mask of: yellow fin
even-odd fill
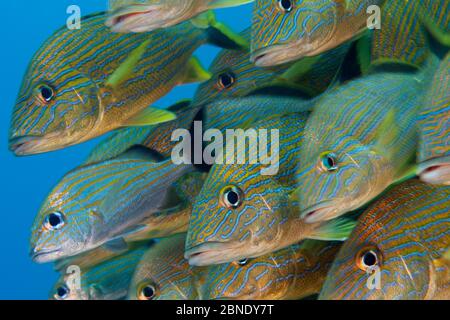
[[[147,40],[142,43],[138,48],[134,49],[131,53],[121,65],[111,75],[106,82],[106,85],[111,87],[116,88],[123,83],[128,79],[129,79],[132,74],[134,69],[145,52],[147,47],[151,40]]]
[[[200,62],[196,57],[191,57],[191,58],[188,63],[186,69],[185,77],[183,78],[182,83],[188,84],[189,83],[203,82],[208,80],[210,79],[212,75],[204,68],[203,67]]]
[[[176,114],[167,110],[160,109],[152,107],[149,107],[126,121],[123,125],[125,127],[143,126],[154,125],[171,121],[176,119]]]
[[[378,128],[376,134],[376,149],[380,151],[385,151],[386,146],[392,146],[392,141],[396,138],[399,133],[398,128],[395,123],[395,116],[396,116],[395,112],[392,108],[387,114],[380,126]]]

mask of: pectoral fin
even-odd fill
[[[140,60],[145,52],[151,40],[148,40],[143,42],[140,46],[133,50],[130,54],[125,60],[111,75],[106,82],[106,85],[114,89],[116,89],[127,80],[130,79],[134,72],[134,70]]]
[[[229,49],[249,49],[249,45],[248,41],[225,25],[219,22],[217,22],[214,14],[211,10],[206,12],[205,12],[190,20],[192,24],[199,28],[206,30],[208,38],[208,42],[222,48]]]
[[[155,108],[153,107],[149,107],[131,118],[125,121],[123,125],[124,127],[128,127],[145,126],[154,125],[171,121],[176,119],[176,114],[170,111],[162,109]]]
[[[209,72],[204,68],[203,67],[200,62],[196,57],[191,57],[187,65],[187,70],[186,68],[185,76],[182,81],[182,83],[187,84],[192,83],[203,82],[209,80],[212,76],[210,72]]]
[[[328,221],[322,224],[314,230],[313,234],[308,237],[308,238],[312,239],[328,241],[345,241],[350,235],[355,227],[357,222],[353,220],[345,218],[336,218],[336,219]]]

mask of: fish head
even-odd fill
[[[95,195],[99,185],[93,183],[92,175],[84,175],[85,170],[81,168],[81,171],[75,170],[66,175],[51,192],[46,199],[34,221],[32,228],[32,233],[30,241],[31,250],[30,255],[35,262],[42,263],[53,261],[66,257],[72,256],[85,251],[94,246],[97,241],[96,236],[101,229],[104,222],[104,217],[100,210],[99,204],[102,200],[101,195]]]
[[[179,234],[162,240],[147,251],[143,256],[135,269],[128,296],[129,300],[188,300],[197,298],[197,292],[194,285],[194,276],[188,262],[183,258],[185,238],[185,234]]]
[[[304,153],[304,160],[298,174],[301,216],[308,224],[330,220],[346,213],[357,209],[372,199],[376,195],[386,178],[388,168],[387,161],[383,155],[360,143],[357,139],[347,136],[341,140],[328,143],[319,141],[312,151]]]
[[[289,195],[274,179],[261,175],[259,165],[215,165],[212,170],[193,208],[188,231],[185,256],[191,265],[202,266],[231,262],[258,256],[271,250],[275,249],[283,235],[283,226],[290,217]]]
[[[427,294],[430,288],[429,284],[433,273],[433,268],[429,258],[429,253],[425,247],[416,241],[420,237],[409,230],[398,230],[391,225],[397,225],[405,218],[401,216],[394,222],[391,216],[399,213],[392,210],[384,210],[382,215],[374,208],[368,211],[359,219],[358,224],[350,237],[343,245],[332,265],[320,295],[320,299],[329,300],[400,300],[423,299]],[[407,225],[411,226],[411,222],[406,222]]]
[[[34,58],[24,78],[13,112],[11,125],[9,133],[9,149],[18,156],[32,155],[57,150],[84,141],[84,137],[88,135],[94,128],[101,115],[97,86],[89,77],[69,66],[61,66],[48,57],[53,53],[49,52],[42,54],[38,53]]]
[[[446,97],[442,98],[427,99],[428,103],[419,116],[418,125],[420,132],[419,149],[418,153],[419,171],[419,175],[422,181],[432,184],[443,185],[450,185],[450,94],[446,93]],[[446,79],[450,80],[450,76]]]
[[[220,52],[213,62],[209,70],[211,74],[211,78],[200,85],[193,100],[193,105],[201,105],[209,103],[214,104],[215,101],[225,98],[234,98],[246,96],[253,91],[257,90],[264,86],[269,85],[288,68],[286,67],[280,67],[264,68],[256,67],[250,60],[250,54],[248,50],[229,50],[225,49]],[[250,30],[246,30],[241,34],[245,40],[250,40]]]
[[[256,0],[254,7],[254,11],[252,24],[251,61],[257,65],[262,67],[277,65],[300,59],[302,57],[315,55],[319,52],[321,47],[325,46],[335,32],[338,20],[338,6],[335,1],[324,1],[308,0],[304,1],[296,0]]]
[[[89,292],[84,288],[80,285],[85,281],[82,276],[74,273],[68,274],[62,275],[50,292],[49,297],[50,301],[51,300],[76,301],[81,300],[89,300]]]
[[[191,0],[184,0],[182,1],[176,0],[110,0],[109,3],[110,16],[106,23],[107,26],[112,28],[113,32],[127,33],[128,32],[149,32],[157,29],[170,27],[184,20],[190,19],[190,12],[195,9],[195,3]]]
[[[211,266],[207,268],[206,276],[202,289],[204,299],[209,300],[276,300],[281,299],[287,295],[293,283],[296,272],[295,254],[292,246],[257,258],[244,259],[230,263]]]

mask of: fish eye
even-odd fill
[[[62,300],[67,299],[68,295],[69,297],[70,292],[69,288],[63,285],[64,286],[61,286],[56,289],[55,298],[58,300]]]
[[[239,266],[243,266],[247,265],[248,261],[248,259],[242,259],[237,262],[237,263]]]
[[[155,296],[156,290],[154,286],[148,284],[140,287],[138,297],[139,300],[152,300]]]
[[[63,214],[59,212],[53,212],[46,216],[44,223],[44,227],[49,230],[55,230],[59,229],[64,226],[65,223]]]
[[[239,207],[242,204],[243,200],[243,192],[238,187],[234,186],[230,186],[224,188],[221,193],[221,201],[224,206],[230,209],[235,209]]]
[[[326,153],[321,154],[320,159],[320,166],[323,171],[332,172],[337,170],[338,169],[337,158],[336,154],[328,152],[324,152]]]
[[[226,89],[230,88],[234,84],[236,80],[236,76],[231,72],[227,72],[220,74],[218,77],[218,85],[220,89]]]
[[[54,99],[54,89],[47,85],[41,85],[39,88],[39,93],[42,100],[47,103]]]
[[[372,268],[378,265],[379,265],[380,261],[378,251],[375,249],[363,249],[358,253],[356,262],[359,268],[364,271],[370,270]]]
[[[277,0],[278,4],[278,7],[283,11],[287,13],[292,11],[293,7],[294,7],[293,2],[292,0]]]

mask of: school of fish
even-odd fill
[[[37,263],[53,263],[60,276],[48,297],[57,300],[293,300],[305,299],[400,300],[450,300],[450,0],[107,0],[108,11],[84,16],[81,30],[58,29],[32,57],[13,108],[9,133],[9,149],[18,157],[57,151],[108,134],[90,153],[87,159],[59,180],[43,202],[30,231],[30,258]],[[216,19],[215,10],[243,5],[253,5],[251,26],[239,33]],[[192,83],[200,84],[192,97],[164,109],[153,104],[177,86]],[[194,55],[197,48],[209,44],[222,49],[207,70]]]

